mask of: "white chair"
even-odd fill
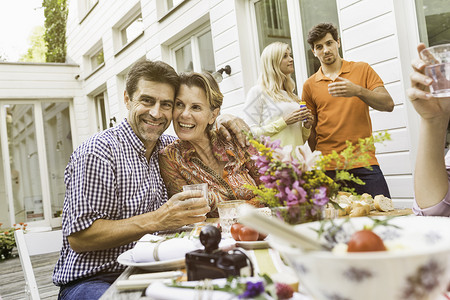
[[[14,234],[19,255],[25,279],[25,291],[27,299],[38,300],[40,299],[39,293],[30,258],[30,256],[38,255],[55,252],[59,252],[61,250],[63,239],[61,230],[42,232],[35,232],[31,231],[24,234],[23,230],[17,230]]]

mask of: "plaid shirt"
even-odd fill
[[[94,135],[74,151],[65,172],[65,180],[66,190],[62,216],[63,244],[59,259],[53,273],[53,282],[57,285],[63,285],[77,279],[91,276],[103,271],[110,272],[122,271],[125,267],[115,261],[119,255],[133,247],[134,243],[106,250],[77,253],[70,248],[67,236],[90,227],[94,221],[98,219],[119,220],[146,213],[157,209],[166,202],[168,198],[166,188],[160,174],[158,159],[159,151],[176,139],[167,135],[161,135],[148,163],[145,157],[145,147],[125,119],[121,124]]]

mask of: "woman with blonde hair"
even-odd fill
[[[246,98],[244,119],[250,127],[252,133],[256,136],[270,136],[272,140],[280,139],[282,146],[292,145],[294,148],[305,143],[309,136],[311,127],[313,123],[313,116],[309,110],[304,105],[300,105],[301,99],[294,93],[295,85],[291,75],[294,71],[293,60],[289,45],[281,42],[274,42],[266,47],[261,54],[261,73],[257,85],[250,90]]]

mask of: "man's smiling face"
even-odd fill
[[[138,83],[137,88],[131,99],[125,91],[125,103],[128,109],[128,121],[134,132],[144,144],[147,149],[151,149],[155,146],[158,139],[161,135],[168,127],[172,119],[172,112],[174,103],[175,91],[173,87],[166,83],[156,82],[140,79]]]

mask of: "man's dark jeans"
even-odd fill
[[[360,179],[367,184],[363,185],[359,185],[352,182],[346,182],[346,185],[351,188],[355,188],[355,192],[360,195],[364,193],[368,193],[373,197],[380,194],[384,195],[386,197],[391,198],[389,190],[386,181],[382,172],[378,165],[372,165],[373,171],[363,167],[349,170],[349,172]],[[333,179],[334,179],[336,172],[334,171],[326,171],[326,174]]]

